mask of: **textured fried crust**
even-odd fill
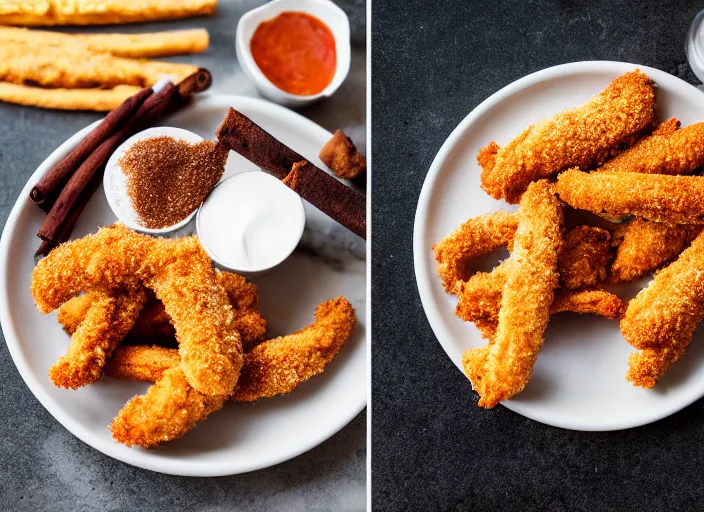
[[[332,137],[323,147],[319,153],[319,157],[322,162],[332,170],[335,175],[343,179],[353,179],[366,171],[366,161],[363,155],[361,155],[350,138],[346,136],[342,130],[337,130]]]
[[[121,58],[105,53],[93,53],[86,50],[73,52],[54,47],[21,43],[3,42],[0,46],[0,80],[22,85],[38,85],[48,88],[70,88],[113,87],[119,85],[131,85],[143,87],[154,85],[163,75],[170,75],[174,81],[178,81],[197,71],[197,67],[191,65]]]
[[[688,248],[684,250],[674,262],[656,274],[651,283],[629,302],[626,312],[620,323],[621,333],[628,343],[643,352],[631,355],[629,359],[629,368],[626,378],[636,386],[651,388],[665,372],[669,366],[680,358],[691,341],[696,328],[704,316],[704,233],[698,236]]]
[[[657,268],[676,257],[702,231],[702,225],[668,225],[637,218],[629,222],[621,225],[614,230],[612,240],[616,248],[616,255],[610,269],[609,282],[614,283],[631,281]]]
[[[136,445],[146,448],[154,448],[165,442],[179,438],[194,427],[198,421],[206,419],[209,414],[222,408],[226,398],[225,396],[213,396],[200,393],[191,386],[180,366],[165,371],[159,380],[149,388],[146,394],[132,398],[119,412],[111,424],[111,429],[114,439],[128,446]]]
[[[242,362],[242,343],[234,325],[234,313],[224,289],[218,282],[210,260],[195,236],[178,239],[157,239],[134,233],[120,224],[100,229],[96,234],[60,245],[35,266],[30,289],[39,311],[45,313],[52,311],[82,291],[99,287],[108,291],[141,284],[153,290],[157,298],[161,300],[175,327],[183,369],[190,383],[199,391],[211,395],[230,395],[237,381]]]
[[[589,169],[602,163],[636,135],[652,126],[654,119],[655,97],[652,82],[646,75],[637,70],[616,78],[600,93],[583,105],[563,111],[552,118],[530,126],[502,149],[493,141],[479,152],[477,160],[483,170],[481,176],[482,188],[492,197],[516,203],[530,182],[546,177],[570,167]]]
[[[544,340],[544,332],[549,320],[549,308],[554,296],[553,292],[558,284],[557,261],[562,242],[562,213],[561,206],[547,181],[539,181],[529,185],[521,201],[520,220],[515,234],[513,252],[507,263],[507,276],[502,298],[497,331],[486,347],[467,350],[463,356],[463,367],[474,388],[480,395],[479,406],[490,408],[522,391],[530,379],[534,363]]]
[[[696,176],[673,176],[660,174],[583,172],[572,168],[559,175],[555,190],[563,201],[575,208],[587,210],[597,214],[613,217],[621,217],[633,215],[657,222],[677,224],[704,224],[704,178]]]
[[[452,293],[457,282],[463,280],[463,271],[466,263],[471,260],[507,244],[514,234],[518,220],[516,215],[503,210],[500,210],[469,219],[458,228],[432,247],[438,267],[437,271],[447,292]]]
[[[558,260],[558,266],[562,287],[568,290],[591,287],[603,282],[607,279],[609,265],[613,257],[611,249],[611,235],[608,231],[597,227],[583,226],[577,226],[566,233],[562,250]]]
[[[49,370],[49,375],[53,383],[58,387],[75,389],[97,381],[108,358],[134,325],[146,299],[146,292],[142,287],[138,287],[116,295],[97,292],[90,295],[91,302],[83,319],[72,336],[67,353],[58,360]]]
[[[65,303],[58,309],[57,320],[68,335],[73,335],[81,322],[85,317],[91,305],[97,298],[100,294],[96,292],[89,292],[85,294],[77,296]]]
[[[349,337],[354,321],[354,311],[348,301],[342,297],[319,305],[317,309],[315,322],[299,332],[263,342],[244,356],[242,375],[232,400],[246,402],[291,392],[298,384],[322,372],[327,364],[334,358],[342,345]],[[106,374],[119,379],[155,382],[168,369],[177,365],[179,361],[176,349],[172,349],[155,346],[125,346],[118,349],[106,368]]]
[[[213,14],[218,0],[142,0],[138,1],[126,0],[77,1],[73,0],[0,0],[0,25],[37,26],[70,25],[98,25],[132,23],[183,18]]]
[[[28,106],[51,109],[64,110],[88,110],[104,112],[115,109],[127,99],[140,91],[141,87],[137,86],[121,85],[108,89],[99,88],[83,89],[75,89],[57,88],[49,89],[4,82],[0,82],[0,101]]]
[[[704,123],[698,123],[677,131],[679,123],[677,119],[673,118],[661,124],[651,136],[643,138],[631,148],[607,162],[596,170],[607,172],[632,172],[650,174],[663,174],[674,175],[691,173],[704,164]]]
[[[604,290],[594,289],[584,289],[582,290],[570,291],[557,294],[550,308],[551,315],[557,314],[563,312],[572,312],[580,314],[591,314],[611,319],[618,319],[622,317],[626,309],[626,303],[615,295]]]

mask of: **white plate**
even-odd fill
[[[546,69],[520,79],[491,96],[466,117],[446,140],[434,160],[426,177],[420,196],[414,225],[414,260],[417,282],[422,303],[431,326],[441,345],[461,372],[461,355],[466,349],[485,345],[484,341],[472,324],[464,322],[454,315],[456,298],[445,293],[436,274],[436,265],[430,247],[468,218],[493,210],[507,207],[506,203],[492,199],[480,189],[480,168],[475,160],[478,150],[492,140],[503,146],[527,126],[562,110],[584,102],[621,74],[639,68],[657,82],[657,109],[659,121],[676,115],[684,126],[704,120],[704,97],[698,89],[673,76],[652,68],[617,62],[578,62]],[[692,403],[704,395],[704,342],[700,331],[685,356],[670,369],[652,391],[634,387],[625,380],[628,355],[635,350],[621,338],[617,321],[573,314],[561,314],[551,321],[529,385],[521,394],[502,403],[511,410],[542,423],[576,430],[617,430],[646,424],[665,417]],[[632,290],[620,290],[622,298],[630,298]],[[467,380],[467,393],[471,392],[471,384]],[[637,285],[647,284],[647,279]]]
[[[133,465],[164,473],[192,476],[216,476],[240,473],[270,466],[297,456],[329,438],[362,411],[366,403],[365,296],[366,280],[365,243],[306,203],[307,225],[302,244],[306,246],[268,274],[252,280],[259,288],[262,315],[269,321],[269,335],[278,335],[295,331],[312,322],[315,306],[321,302],[344,294],[357,311],[357,322],[351,338],[325,372],[304,383],[288,395],[264,400],[254,404],[228,404],[182,438],[155,450],[128,448],[112,440],[108,427],[113,417],[129,398],[146,390],[149,384],[117,381],[107,378],[76,391],[58,389],[48,380],[47,369],[66,350],[69,339],[58,325],[55,313],[44,317],[35,309],[29,288],[38,240],[35,234],[44,215],[28,198],[29,191],[41,176],[86,135],[89,126],[66,141],[38,168],[22,191],[9,217],[0,242],[0,319],[8,348],[18,369],[31,391],[55,418],[82,441],[110,456]],[[188,129],[208,139],[214,139],[215,130],[231,105],[317,165],[323,166],[316,155],[331,134],[311,121],[284,108],[262,100],[242,97],[206,95],[167,121],[169,125]],[[74,231],[74,237],[80,237],[116,220],[101,189],[95,193]],[[230,152],[225,176],[257,168],[234,152]]]

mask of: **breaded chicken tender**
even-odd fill
[[[554,290],[558,284],[557,260],[562,244],[562,208],[550,185],[545,181],[538,181],[529,185],[521,200],[521,211],[518,226],[515,234],[512,254],[507,263],[507,278],[502,297],[497,332],[486,347],[467,350],[463,356],[463,367],[474,388],[480,395],[479,406],[490,408],[522,391],[529,381],[536,358],[544,340],[544,332],[549,320],[549,309],[554,297]]]
[[[607,291],[598,289],[581,289],[583,290],[569,291],[557,294],[551,306],[550,311],[552,315],[564,312],[572,312],[580,314],[590,314],[610,319],[620,319],[625,312],[627,304],[617,296]]]
[[[651,283],[629,302],[626,312],[620,323],[621,332],[625,340],[635,348],[642,351],[630,356],[627,380],[637,386],[652,388],[671,365],[683,355],[692,339],[695,331],[704,316],[704,233],[697,236],[690,246],[682,252],[674,262],[656,274]]]
[[[518,221],[516,214],[501,210],[470,218],[458,228],[432,247],[438,266],[437,271],[447,292],[452,293],[455,288],[456,282],[463,280],[463,273],[466,263],[507,244],[513,237]]]
[[[609,231],[597,227],[583,226],[577,226],[566,233],[563,247],[558,260],[558,268],[562,287],[567,290],[591,287],[603,282],[607,279],[609,266],[613,256],[611,249],[611,235]]]
[[[149,346],[143,345],[128,346],[124,345],[117,348],[105,367],[104,373],[108,376],[123,380],[154,382],[160,379],[167,370],[179,366],[180,358],[177,349],[154,345]]]
[[[600,172],[632,172],[648,174],[665,174],[670,175],[689,174],[693,172],[704,164],[704,123],[698,123],[678,130],[679,122],[676,118],[672,118],[660,125],[651,135],[640,140],[634,146],[607,162],[596,170]]]
[[[493,141],[479,152],[476,160],[483,170],[481,176],[482,188],[495,199],[504,199],[510,203],[516,203],[531,182],[547,177],[571,167],[576,167],[586,170],[599,165],[619,150],[621,146],[632,143],[635,136],[650,128],[654,121],[655,96],[652,81],[644,74],[637,70],[616,78],[600,93],[583,105],[560,112],[552,118],[530,126],[505,146],[501,148]]]
[[[629,222],[621,225],[614,230],[612,238],[613,243],[616,247],[616,255],[610,270],[609,283],[629,282],[642,276],[651,271],[655,270],[681,253],[702,230],[702,225],[671,225],[648,221],[644,219],[637,218]]]
[[[676,224],[704,224],[704,177],[694,176],[674,176],[657,174],[597,172],[587,173],[575,169],[571,169],[559,174],[555,189],[561,199],[572,207],[615,218],[633,215],[657,222]]]

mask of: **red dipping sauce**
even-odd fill
[[[250,40],[250,47],[253,58],[264,75],[275,85],[286,92],[298,95],[313,95],[321,92],[332,82],[336,69],[336,49],[334,37],[330,29],[319,19],[306,13],[290,11],[282,13],[277,17],[259,24]]]

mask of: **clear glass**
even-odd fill
[[[686,38],[685,50],[689,64],[693,71],[700,81],[704,82],[704,11],[700,11],[696,16],[691,25]]]

